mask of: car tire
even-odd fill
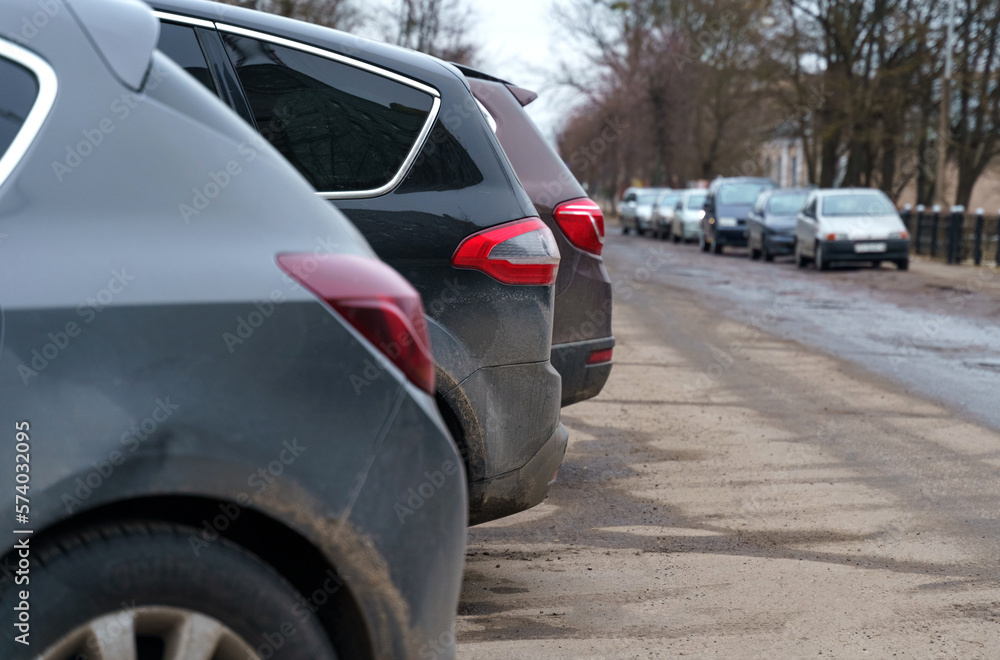
[[[907,271],[909,268],[909,259],[907,258],[896,261],[896,265],[898,270],[903,271]]]
[[[797,241],[795,251],[795,263],[798,268],[803,269],[808,265],[808,259],[801,251],[800,245]]]
[[[336,654],[318,616],[293,616],[305,603],[301,594],[268,564],[222,537],[206,542],[199,529],[160,523],[137,521],[83,528],[34,547],[31,554],[36,561],[31,574],[31,642],[43,650],[38,658],[93,657],[86,652],[100,648],[98,656],[136,660],[144,657],[144,645],[163,649],[172,643],[182,645],[172,656],[193,660],[271,656],[296,660],[335,659]],[[18,589],[10,577],[0,582],[0,602],[7,613],[15,610]],[[16,648],[14,629],[8,625],[0,645]],[[1,657],[16,657],[4,651]]]
[[[814,264],[817,271],[825,271],[829,269],[829,263],[824,257],[823,252],[822,243],[818,242],[816,244],[815,251]]]

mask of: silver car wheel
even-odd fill
[[[137,636],[160,638],[164,645],[163,660],[256,660],[260,658],[249,644],[225,625],[211,617],[188,609],[160,606],[146,606],[110,613],[92,620],[75,629],[41,654],[37,660],[62,660],[68,657],[96,657],[102,660],[138,660]]]

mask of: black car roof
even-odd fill
[[[230,24],[331,50],[346,56],[425,82],[443,92],[442,88],[458,82],[467,87],[467,83],[455,69],[438,59],[415,51],[358,36],[334,29],[264,12],[203,0],[151,0],[147,3],[156,11],[178,14],[222,24]]]

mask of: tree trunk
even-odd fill
[[[821,156],[820,188],[831,188],[834,184],[838,162],[838,151],[840,143],[840,130],[835,130],[824,134],[822,139]]]

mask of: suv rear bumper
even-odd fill
[[[562,399],[560,404],[564,407],[591,398],[599,394],[609,377],[613,363],[609,361],[591,365],[586,363],[592,353],[613,348],[615,344],[614,337],[605,337],[598,339],[554,345],[552,349],[551,362],[562,377]]]
[[[470,506],[469,524],[474,525],[504,517],[530,508],[542,502],[546,497],[564,457],[568,442],[568,431],[564,425],[560,424],[533,457],[523,467],[486,479],[469,483],[469,500],[478,506]]]
[[[714,240],[720,245],[724,245],[738,247],[745,247],[748,243],[747,234],[748,232],[745,226],[741,225],[736,227],[716,227],[714,231]]]
[[[558,468],[565,446],[565,434],[560,442],[561,377],[548,360],[541,362],[486,367],[479,369],[439,398],[457,424],[454,434],[465,462],[469,483],[469,520],[473,525],[530,508],[543,500],[553,473]]]

